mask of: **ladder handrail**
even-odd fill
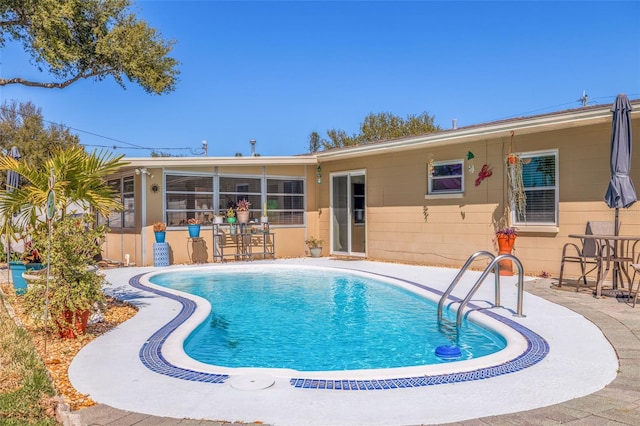
[[[498,263],[503,260],[508,259],[512,260],[518,268],[518,288],[517,313],[513,316],[522,317],[526,316],[522,314],[523,296],[524,293],[523,268],[520,260],[511,254],[503,254],[494,258],[474,285],[463,301],[460,304],[457,311],[456,324],[456,328],[460,327],[463,314],[463,309],[471,299],[489,273],[490,269],[495,266],[497,267]],[[496,272],[496,282],[499,282],[499,274]],[[499,288],[497,290],[499,294]]]
[[[477,251],[471,255],[462,267],[450,285],[440,298],[437,311],[437,319],[439,323],[442,319],[442,312],[444,303],[469,267],[473,261],[480,256],[485,256],[495,259],[495,255],[493,253],[486,251]],[[496,263],[495,269],[496,279],[496,306],[500,306],[499,296],[500,292],[499,291],[498,265]]]

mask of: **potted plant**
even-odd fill
[[[322,250],[323,240],[315,238],[316,237],[311,237],[307,239],[306,238],[305,243],[308,247],[310,251],[311,257],[320,257],[322,252]]]
[[[97,272],[96,258],[101,252],[100,244],[106,234],[106,226],[96,226],[94,216],[88,214],[78,217],[66,216],[52,223],[50,238],[48,225],[44,223],[35,230],[33,237],[35,246],[41,248],[42,257],[48,260],[48,279],[35,280],[25,296],[25,308],[34,318],[47,320],[49,316],[53,320],[60,337],[73,338],[85,332],[88,319],[92,311],[100,308],[104,300],[103,285],[107,284],[103,275]]]
[[[506,226],[496,230],[496,241],[498,248],[498,255],[507,254],[512,254],[516,238],[518,234],[516,228],[510,226]],[[512,262],[511,260],[503,260],[499,262],[499,274],[507,276],[513,275]]]
[[[155,235],[155,239],[156,243],[163,243],[165,242],[166,232],[166,225],[164,222],[158,221],[160,222],[155,222],[153,225],[153,230]]]
[[[227,222],[230,224],[234,224],[236,221],[236,215],[234,210],[233,207],[229,207],[226,212],[226,214]]]
[[[199,238],[201,223],[198,219],[194,218],[189,218],[188,221],[188,227],[189,237],[192,238]]]
[[[526,220],[526,195],[522,175],[522,169],[523,161],[518,153],[509,153],[505,159],[505,166],[507,177],[507,186],[508,198],[510,205],[514,207],[516,216],[520,220]]]
[[[251,205],[251,203],[246,199],[242,199],[237,202],[236,209],[236,213],[239,223],[248,223],[250,214],[249,210]]]
[[[77,319],[87,319],[91,309],[103,300],[102,285],[106,283],[103,277],[95,273],[97,269],[96,263],[101,256],[101,244],[106,234],[106,226],[95,227],[96,216],[108,217],[115,212],[123,212],[124,204],[104,178],[120,169],[125,163],[120,161],[123,155],[114,156],[100,152],[87,153],[81,145],[76,147],[53,149],[44,162],[18,161],[7,156],[0,156],[0,169],[19,173],[24,183],[19,191],[0,191],[0,218],[13,222],[22,230],[27,229],[32,230],[33,243],[47,263],[47,279],[29,289],[25,297],[25,307],[35,319],[48,321],[50,315],[59,327],[60,334],[75,336],[79,331],[74,327],[70,330],[63,330],[64,325],[75,324]],[[72,205],[87,209],[91,214],[77,215],[70,213]],[[51,222],[51,233],[48,221],[43,221],[43,211]]]

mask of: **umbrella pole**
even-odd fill
[[[614,259],[613,270],[612,285],[612,289],[616,290],[617,288],[618,269],[619,267],[618,263]],[[614,231],[614,235],[617,236],[619,235],[619,208],[615,207]],[[615,249],[613,254],[614,258],[617,256],[617,241],[614,241],[614,245]]]

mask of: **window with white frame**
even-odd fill
[[[111,187],[116,195],[116,199],[118,199],[122,202],[124,209],[122,212],[114,212],[110,214],[108,218],[100,217],[98,219],[98,223],[105,224],[111,229],[133,229],[135,226],[135,203],[134,180],[134,176],[127,176],[124,177],[107,181],[107,185]]]
[[[281,225],[300,225],[304,224],[304,181],[301,179],[287,178],[267,178],[267,202],[266,200],[267,213],[270,223]]]
[[[514,225],[557,225],[558,207],[558,151],[548,151],[521,153],[520,155],[522,170],[522,178],[526,199],[525,213],[514,213]]]
[[[249,219],[253,220],[260,217],[261,206],[262,178],[235,176],[220,176],[219,181],[220,185],[219,198],[220,209],[223,211],[231,207],[235,209],[238,201],[245,199],[251,204],[249,212],[250,212]]]
[[[245,198],[251,203],[250,214],[250,220],[259,219],[266,207],[270,225],[304,225],[304,178],[281,178],[229,175],[224,175],[217,177],[213,175],[181,175],[172,173],[165,176],[165,199],[166,222],[168,226],[186,226],[188,218],[196,218],[206,225],[213,223],[213,214],[224,214],[228,208],[235,208],[238,201]]]
[[[213,176],[209,175],[200,175],[190,176],[171,174],[165,175],[166,201],[166,221],[168,226],[186,226],[189,219],[195,218],[205,225],[211,224],[213,221],[214,203]]]
[[[443,161],[433,162],[433,164],[428,166],[428,194],[432,195],[439,194],[464,193],[464,159],[459,160]]]

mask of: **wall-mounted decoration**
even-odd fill
[[[468,169],[469,173],[474,173],[475,169],[473,160],[475,156],[474,155],[471,151],[468,151],[467,156],[468,165]]]
[[[488,178],[488,177],[492,176],[492,167],[487,164],[484,164],[481,169],[475,182],[476,187],[480,185],[484,179]]]
[[[525,218],[526,212],[526,197],[522,175],[522,161],[519,154],[509,153],[505,159],[507,179],[507,187],[510,205],[514,207],[516,215],[520,218]]]
[[[521,220],[526,220],[526,197],[522,175],[522,166],[524,162],[521,158],[519,153],[514,152],[515,132],[512,130],[508,153],[505,159],[505,168],[507,176],[507,189],[509,200],[509,205],[515,208],[515,215]],[[528,158],[527,164],[531,161]]]

